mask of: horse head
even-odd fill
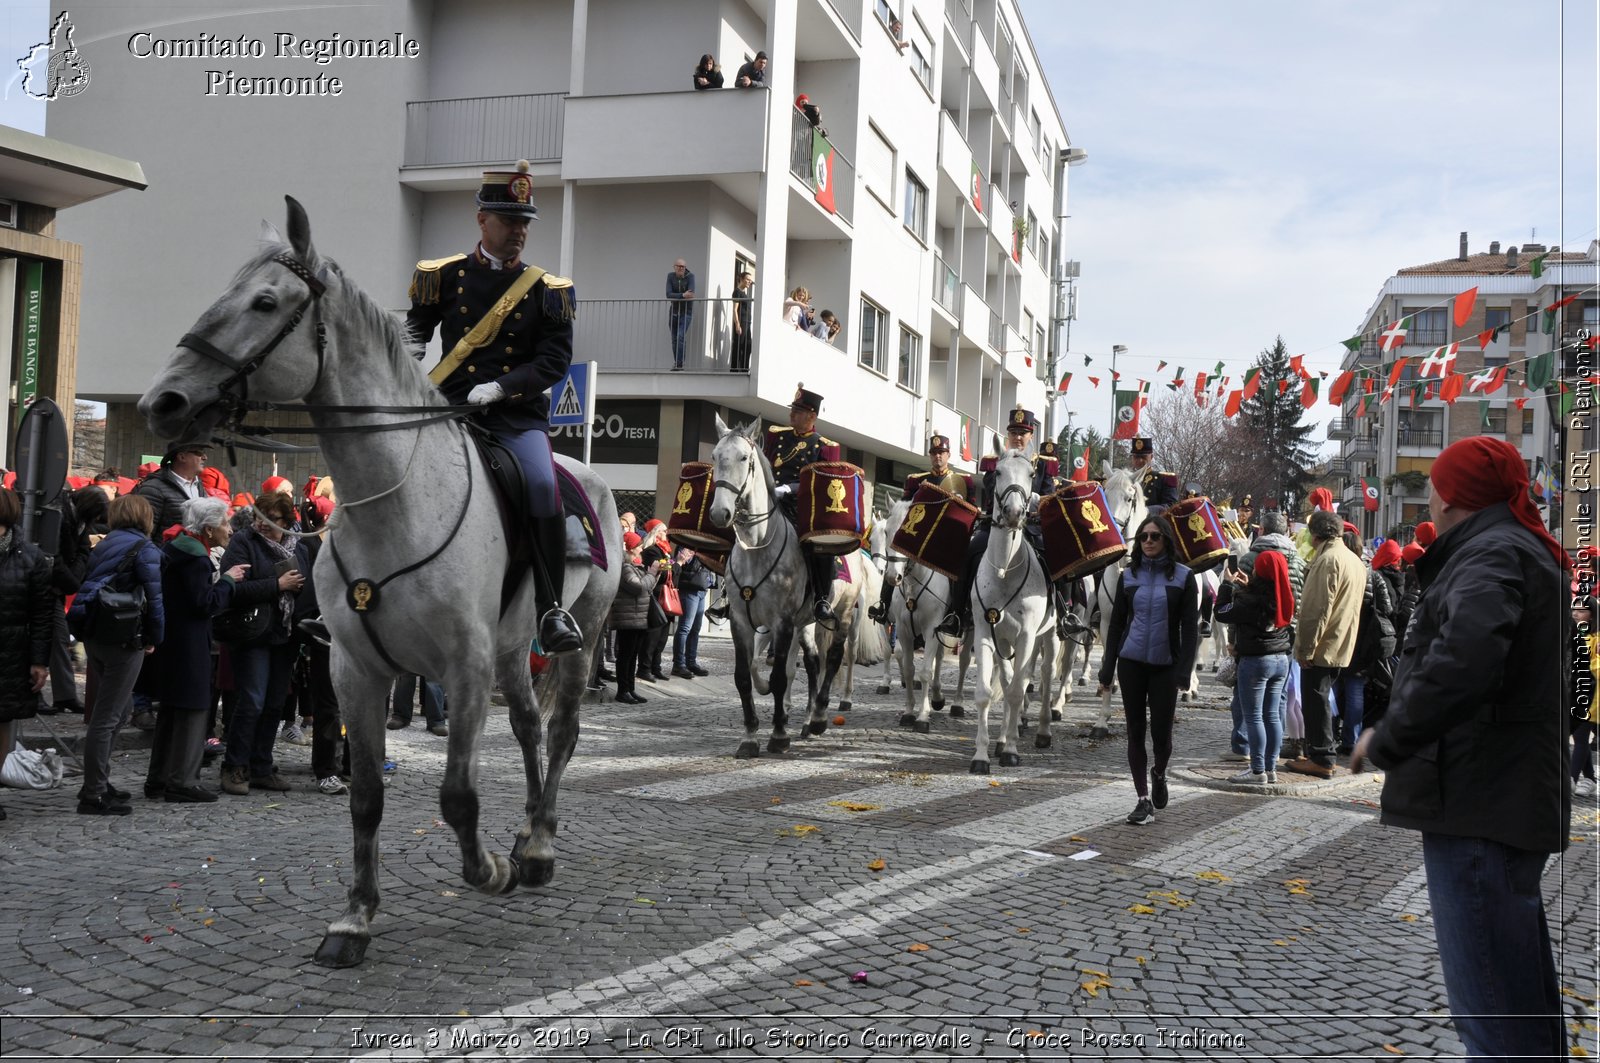
[[[1118,469],[1109,473],[1103,485],[1108,507],[1115,522],[1127,538],[1136,530],[1136,525],[1132,522],[1142,508],[1142,491],[1132,473],[1125,469]]]
[[[880,572],[891,582],[898,578],[898,570],[905,560],[903,556],[890,550],[890,545],[904,522],[911,507],[910,499],[903,499],[894,503],[886,517],[874,524],[871,541],[872,557]]]
[[[321,321],[321,301],[337,268],[321,260],[311,244],[309,219],[299,202],[287,196],[289,238],[287,242],[269,225],[263,224],[263,248],[238,272],[228,290],[205,311],[181,341],[137,405],[153,432],[167,440],[205,437],[230,412],[242,409],[247,398],[281,403],[301,399],[315,389],[323,373],[325,331]]]
[[[1034,466],[1022,450],[1011,450],[999,455],[998,451],[991,516],[996,524],[1014,531],[1023,528],[1032,494]]]
[[[721,528],[731,527],[737,515],[749,509],[747,497],[754,478],[764,475],[769,497],[772,489],[770,466],[765,465],[756,442],[759,431],[759,419],[737,429],[730,429],[718,415],[714,423],[719,439],[712,452],[714,493],[708,515],[712,525]]]

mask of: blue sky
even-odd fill
[[[45,111],[43,102],[28,99],[21,90],[21,73],[17,66],[17,60],[26,56],[31,46],[42,41],[48,33],[49,7],[47,0],[0,0],[0,123],[40,134],[45,132]]]
[[[1118,371],[1154,379],[1157,360],[1208,371],[1220,360],[1237,373],[1278,335],[1314,369],[1331,369],[1385,280],[1400,268],[1455,256],[1463,229],[1476,253],[1493,241],[1542,242],[1582,251],[1596,235],[1596,5],[1590,0],[1545,0],[1515,7],[1496,0],[1346,0],[1311,4],[1231,0],[1209,4],[1152,0],[1121,4],[1018,0],[1073,145],[1087,149],[1089,160],[1071,171],[1066,254],[1082,262],[1078,320],[1072,328],[1068,406],[1104,430],[1110,414],[1109,385],[1095,393],[1082,376],[1107,368],[1112,344],[1128,346]]]

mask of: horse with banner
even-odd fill
[[[894,546],[885,558],[885,578],[895,584],[889,612],[897,633],[896,654],[906,705],[898,723],[924,735],[930,731],[930,713],[944,707],[941,666],[946,650],[934,630],[941,619],[956,606],[951,600],[954,582],[949,571],[940,571],[916,557],[915,544],[924,541],[917,526],[938,521],[941,514],[928,512],[925,505],[906,499],[895,504],[886,522],[886,540]],[[956,564],[964,563],[965,535],[959,540],[962,550],[949,559]],[[924,643],[920,675],[916,666],[917,641]],[[951,717],[964,716],[962,706],[951,704]],[[911,528],[907,530],[908,516],[918,509]],[[931,485],[926,490],[944,494]]]
[[[313,580],[331,642],[331,674],[351,749],[354,868],[345,912],[332,921],[314,959],[325,966],[348,967],[363,962],[379,900],[377,832],[384,808],[385,699],[395,676],[405,671],[438,679],[450,693],[452,716],[440,801],[443,817],[458,835],[466,884],[491,895],[546,884],[553,877],[557,790],[577,740],[579,704],[618,583],[623,556],[615,503],[605,482],[580,463],[556,459],[569,519],[564,601],[584,635],[582,651],[552,659],[534,691],[528,653],[537,627],[534,587],[514,553],[486,461],[462,420],[473,408],[450,406],[424,375],[404,325],[313,249],[307,213],[288,197],[288,240],[264,225],[262,246],[182,340],[137,405],[155,433],[169,439],[198,439],[221,427],[226,445],[285,451],[291,444],[250,442],[250,436],[296,429],[244,425],[248,412],[286,408],[306,411],[341,495]],[[495,679],[509,703],[511,726],[524,754],[527,812],[509,857],[487,851],[480,833],[475,760]],[[549,723],[547,767],[541,771],[542,714]]]
[[[719,439],[712,452],[713,494],[708,516],[716,527],[733,529],[735,544],[726,569],[735,652],[735,683],[743,710],[746,735],[734,754],[740,758],[755,758],[760,752],[754,694],[772,694],[774,705],[768,752],[783,753],[790,745],[788,700],[795,644],[798,639],[808,678],[807,718],[802,736],[825,733],[831,687],[852,636],[864,571],[858,549],[841,557],[848,578],[833,581],[829,599],[837,623],[832,627],[817,623],[812,617],[805,557],[801,554],[799,533],[779,511],[772,468],[758,444],[759,419],[740,429],[730,429],[718,416],[715,423]],[[770,635],[771,677],[763,677],[757,665],[766,657],[757,650],[758,632]]]
[[[1145,519],[1147,507],[1138,481],[1130,469],[1107,470],[1103,485],[1108,507],[1125,540],[1130,540],[1134,532]],[[1097,575],[1096,598],[1101,622],[1097,634],[1103,653],[1108,637],[1117,585],[1128,561],[1125,555],[1113,564],[1101,570]],[[1111,696],[1109,692],[1101,698],[1100,716],[1090,732],[1096,738],[1108,736],[1113,711]],[[1084,674],[1088,667],[1089,652],[1085,649],[1076,681],[1081,686],[1085,681]]]

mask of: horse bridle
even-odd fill
[[[713,488],[725,488],[734,494],[733,523],[748,525],[771,516],[776,510],[776,506],[764,512],[754,513],[743,507],[746,491],[752,479],[757,473],[757,454],[754,444],[749,444],[751,448],[745,460],[746,475],[743,482],[736,485],[730,480],[719,478],[713,480]],[[744,515],[741,520],[741,509]]]
[[[369,433],[404,429],[462,418],[476,411],[471,407],[343,405],[294,403],[286,404],[248,400],[248,379],[299,325],[309,310],[316,315],[328,284],[290,252],[282,252],[268,260],[289,270],[307,286],[308,294],[275,336],[259,352],[239,360],[194,331],[183,335],[176,345],[224,366],[232,374],[217,385],[219,403],[227,413],[223,426],[230,435],[224,445],[259,451],[308,452],[316,449],[269,438],[273,434]],[[423,413],[427,416],[391,423],[312,427],[284,425],[244,425],[248,412],[287,411],[310,413],[404,414]],[[307,395],[317,390],[324,374],[328,342],[326,325],[319,319],[315,324],[316,337],[317,371]],[[238,436],[260,437],[252,441]]]

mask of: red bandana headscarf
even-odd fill
[[[1426,547],[1421,544],[1420,541],[1414,541],[1403,548],[1401,552],[1402,558],[1407,564],[1415,565],[1426,552]]]
[[[1386,568],[1399,563],[1402,558],[1402,549],[1394,539],[1386,539],[1374,552],[1371,562],[1372,569],[1376,570]]]
[[[1475,511],[1506,502],[1516,520],[1536,535],[1552,554],[1561,568],[1569,568],[1571,563],[1563,548],[1546,530],[1530,497],[1527,471],[1519,452],[1504,440],[1475,435],[1446,447],[1433,464],[1430,474],[1435,491],[1446,503],[1462,509]]]
[[[1431,545],[1437,537],[1436,527],[1432,521],[1424,521],[1417,525],[1415,531],[1415,541],[1425,549]]]
[[[1334,511],[1332,491],[1327,488],[1320,487],[1313,490],[1308,497],[1309,503],[1315,510]]]
[[[1268,581],[1274,590],[1275,607],[1274,628],[1286,627],[1292,620],[1294,615],[1294,598],[1286,561],[1283,555],[1275,550],[1263,550],[1257,557],[1254,564],[1255,579]]]

